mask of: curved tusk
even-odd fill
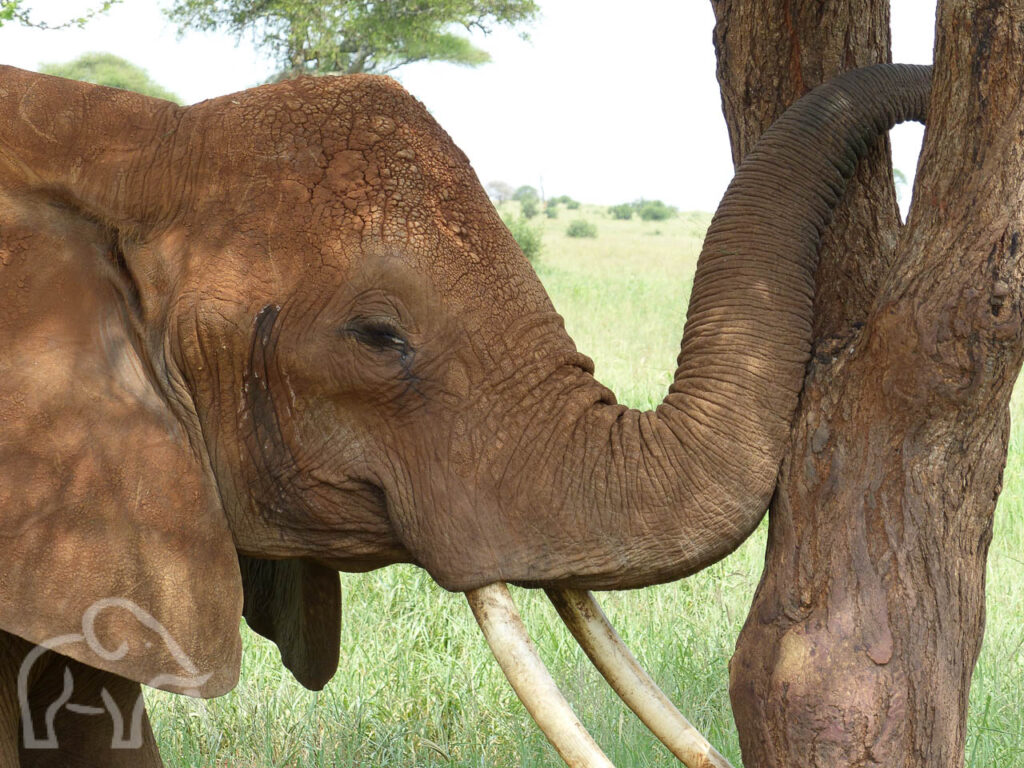
[[[732,768],[730,764],[683,716],[639,664],[609,622],[593,595],[588,591],[565,589],[545,591],[565,623],[590,659],[620,697],[650,730],[682,762],[689,768]]]
[[[465,593],[476,618],[495,657],[519,698],[569,768],[615,768],[579,721],[548,672],[529,637],[505,584],[499,582]]]

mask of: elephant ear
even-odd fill
[[[135,246],[162,215],[151,187],[174,188],[153,153],[178,107],[133,94],[0,67],[0,531],[0,629],[40,644],[49,644],[81,662],[156,687],[202,696],[220,695],[235,686],[240,658],[241,584],[233,542],[207,466],[187,417],[186,396],[162,357],[164,334],[150,283],[171,273],[155,262],[135,263]]]
[[[311,690],[321,690],[332,677],[338,668],[341,618],[340,578],[336,571],[306,560],[265,560],[239,556],[244,592],[243,616],[253,630],[276,643],[280,651],[282,662],[302,685]]]

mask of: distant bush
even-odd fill
[[[545,208],[545,214],[548,219],[553,219],[557,218],[558,212],[556,199],[551,199],[547,201]]]
[[[540,228],[529,223],[526,218],[520,216],[515,218],[503,217],[504,222],[524,254],[532,264],[539,256],[542,249],[542,236]]]
[[[576,219],[570,223],[566,231],[567,237],[578,238],[596,238],[598,234],[597,227],[592,223],[583,219]]]
[[[571,209],[575,209],[579,208],[579,203],[567,195],[562,195],[557,197],[551,198],[551,201],[557,204],[562,204]]]
[[[631,204],[625,203],[609,207],[608,212],[615,220],[628,220],[632,218],[634,210],[634,208]]]
[[[527,219],[533,218],[539,211],[538,199],[534,198],[527,198],[522,200],[521,205],[521,215]]]
[[[523,185],[516,189],[512,196],[512,199],[520,202],[524,202],[528,200],[539,201],[539,196],[538,191],[534,187],[527,185]]]
[[[640,200],[633,204],[640,218],[645,221],[658,221],[665,220],[676,215],[677,211],[674,207],[669,206],[660,200],[654,200],[650,201]]]

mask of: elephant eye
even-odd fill
[[[403,335],[401,330],[394,322],[387,318],[355,318],[343,327],[343,331],[346,335],[350,335],[362,344],[378,352],[392,352],[397,354],[404,363],[411,354],[410,345]]]

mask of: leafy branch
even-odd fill
[[[79,16],[73,17],[57,23],[52,23],[45,21],[37,21],[32,18],[31,11],[24,7],[24,0],[0,0],[0,27],[6,22],[13,21],[25,26],[43,30],[55,30],[73,27],[82,28],[91,20],[107,11],[123,0],[104,0],[96,7]]]
[[[384,73],[416,61],[444,61],[465,66],[477,66],[490,60],[490,56],[456,31],[489,33],[498,26],[514,26],[534,20],[539,10],[536,0],[307,0],[175,0],[166,15],[182,29],[223,30],[239,39],[250,34],[254,44],[275,59],[281,68],[278,80],[303,74]]]

